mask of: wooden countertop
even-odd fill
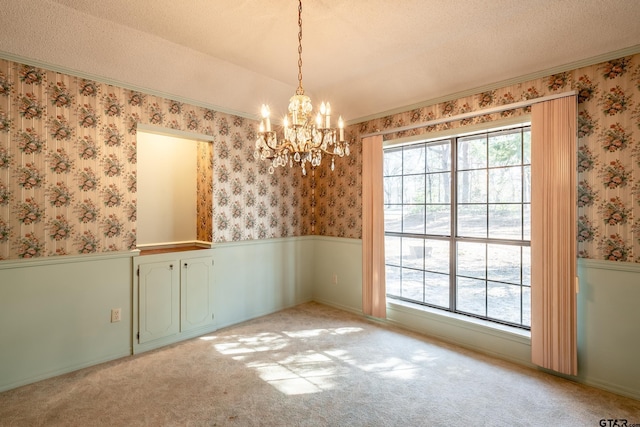
[[[140,256],[148,255],[169,253],[174,252],[178,252],[207,249],[200,246],[194,245],[190,245],[188,246],[184,246],[168,247],[149,249],[140,249]]]

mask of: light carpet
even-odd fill
[[[307,303],[197,338],[157,350],[84,369],[5,392],[0,394],[0,426],[454,426],[599,426],[602,419],[628,419],[628,425],[640,424],[640,402],[453,346],[424,336],[381,325],[350,313],[315,303]]]

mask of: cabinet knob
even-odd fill
[[[170,270],[173,270],[173,264],[170,264],[169,266]]]
[[[184,266],[186,269],[188,266],[188,265],[185,261]]]

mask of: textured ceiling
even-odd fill
[[[352,121],[373,115],[625,49],[637,47],[640,42],[640,1],[636,0],[314,0],[303,3],[303,85],[313,101],[330,100],[334,111]],[[289,97],[297,87],[297,2],[293,0],[100,0],[0,0],[3,13],[0,22],[0,51],[150,90],[253,116],[262,102],[270,102],[272,109],[283,113]]]

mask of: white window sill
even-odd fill
[[[410,312],[413,314],[420,312],[431,318],[460,327],[476,330],[481,329],[485,332],[492,333],[502,336],[507,335],[519,341],[526,342],[530,342],[531,335],[529,330],[514,327],[484,320],[451,312],[404,301],[391,299],[387,299],[387,307],[401,311]]]

